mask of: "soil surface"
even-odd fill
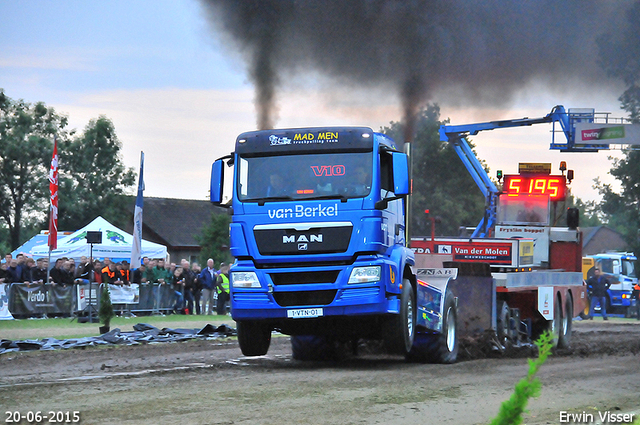
[[[334,362],[304,362],[292,360],[289,337],[274,337],[268,356],[243,358],[235,339],[77,349],[68,350],[8,353],[0,356],[0,404],[3,424],[13,417],[9,412],[43,412],[42,423],[48,423],[53,411],[59,419],[68,413],[78,412],[82,424],[427,424],[486,424],[497,414],[500,404],[509,398],[517,382],[527,374],[529,350],[509,356],[463,360],[451,365],[405,363],[404,358],[378,354],[366,354]],[[616,319],[605,322],[597,318],[592,321],[575,321],[573,327],[572,348],[556,352],[542,367],[538,375],[542,385],[540,397],[530,400],[525,418],[525,424],[563,424],[562,412],[591,414],[598,424],[598,412],[627,413],[640,417],[640,320]]]

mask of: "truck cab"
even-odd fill
[[[259,355],[267,353],[272,329],[290,335],[317,335],[338,338],[384,337],[385,329],[393,328],[388,339],[402,350],[410,350],[415,324],[415,278],[411,270],[415,262],[413,252],[407,247],[406,208],[405,198],[409,191],[408,156],[398,150],[392,139],[364,127],[334,127],[267,130],[249,132],[238,135],[234,153],[215,162],[212,169],[211,202],[232,208],[232,222],[230,226],[231,252],[236,259],[230,273],[232,318],[237,322],[240,346],[245,355]]]

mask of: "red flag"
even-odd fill
[[[58,165],[57,142],[57,138],[54,138],[54,146],[49,177],[50,189],[50,213],[49,228],[48,245],[51,251],[57,248],[57,235],[58,213]]]

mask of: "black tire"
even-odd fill
[[[498,301],[497,305],[497,309],[496,334],[499,342],[505,349],[510,343],[510,334],[509,330],[510,322],[510,311],[508,306],[505,301]]]
[[[564,306],[564,313],[562,319],[562,326],[561,331],[558,342],[558,348],[569,348],[571,340],[572,332],[573,306],[572,296],[567,295]]]
[[[265,355],[268,351],[271,340],[271,328],[265,324],[257,321],[239,321],[237,324],[237,329],[238,341],[243,355],[248,356],[258,356]]]
[[[407,360],[413,361],[450,364],[456,362],[459,348],[457,329],[457,309],[455,303],[455,298],[452,292],[447,289],[444,302],[444,310],[442,332],[437,334],[433,333],[421,333],[416,336],[416,340],[412,349],[406,356]]]
[[[305,335],[299,335],[291,337],[292,357],[296,360],[305,361],[318,361],[333,360],[336,356],[334,344],[329,338],[323,336]]]
[[[563,308],[559,298],[557,296],[554,303],[554,318],[547,321],[547,330],[551,333],[552,337],[552,347],[555,348],[557,347],[562,333],[562,320],[563,314],[562,312]]]
[[[389,318],[385,324],[384,335],[384,342],[386,350],[390,353],[406,355],[410,351],[414,341],[415,334],[417,306],[415,299],[415,294],[411,283],[408,279],[404,279],[401,297],[400,313]]]

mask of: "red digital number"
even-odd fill
[[[565,199],[565,192],[566,180],[565,176],[555,176],[529,177],[517,175],[506,175],[505,180],[504,190],[507,194],[514,195],[548,195],[550,199],[556,201]]]

